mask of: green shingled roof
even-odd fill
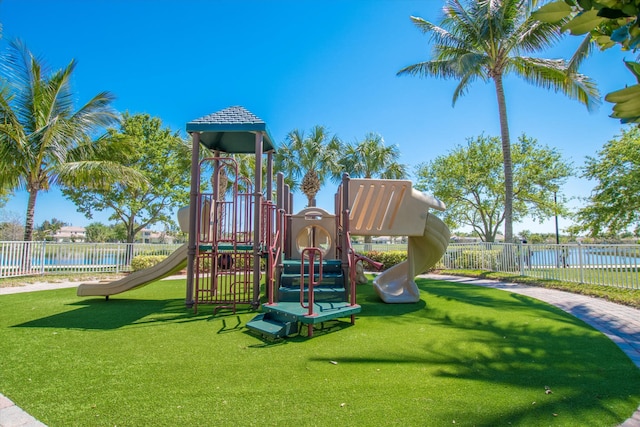
[[[263,133],[263,152],[275,150],[275,146],[264,121],[241,106],[233,106],[191,121],[187,123],[186,128],[187,133],[200,132],[200,143],[212,150],[218,150],[228,153],[255,153],[255,134],[259,132]]]

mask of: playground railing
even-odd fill
[[[111,243],[74,243],[3,241],[0,245],[0,278],[34,275],[43,275],[49,273],[88,273],[111,272],[116,273],[127,272],[131,271],[131,260],[138,255],[169,255],[178,248],[181,244]]]

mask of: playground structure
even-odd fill
[[[264,122],[242,107],[231,107],[188,123],[186,129],[192,138],[192,159],[190,205],[179,212],[180,227],[189,234],[189,242],[160,264],[111,283],[83,284],[77,289],[80,296],[100,295],[105,297],[147,284],[187,266],[186,305],[196,311],[203,305],[214,305],[214,313],[222,309],[236,311],[238,304],[262,310],[247,326],[249,330],[268,337],[284,337],[298,332],[301,325],[307,325],[307,336],[312,336],[314,325],[333,319],[349,317],[352,325],[361,309],[356,296],[356,263],[365,258],[353,252],[350,236],[409,236],[408,260],[376,276],[373,287],[383,301],[389,303],[416,303],[420,297],[414,278],[435,264],[445,252],[449,239],[449,230],[441,220],[429,213],[429,209],[445,210],[443,203],[412,188],[411,181],[396,180],[352,179],[345,173],[336,195],[333,213],[317,207],[308,207],[294,214],[292,196],[281,172],[276,175],[275,202],[273,198],[273,155],[275,148]],[[241,177],[238,164],[231,154],[255,154],[254,180]],[[211,176],[211,190],[201,191],[204,176]],[[204,159],[200,158],[201,146],[205,147],[214,155]],[[266,184],[263,189],[263,156],[266,156]],[[264,301],[261,305],[261,281],[264,276]]]

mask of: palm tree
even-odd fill
[[[540,22],[531,17],[531,8],[537,2],[530,0],[462,0],[447,0],[444,7],[444,18],[439,26],[418,17],[410,17],[415,25],[424,33],[430,35],[433,42],[433,59],[406,67],[399,71],[398,75],[413,75],[423,77],[453,78],[460,81],[453,95],[453,105],[468,89],[470,84],[477,80],[494,82],[498,105],[505,179],[505,241],[513,241],[512,217],[513,193],[512,165],[506,103],[503,79],[508,73],[514,73],[534,85],[560,92],[584,104],[591,110],[599,101],[599,94],[594,82],[584,75],[577,73],[575,62],[535,58],[521,55],[539,52],[554,45],[561,39],[560,27],[562,23],[552,24]]]
[[[340,173],[339,164],[337,160],[340,151],[341,143],[337,136],[330,136],[326,128],[318,125],[313,128],[307,137],[303,131],[295,130],[290,132],[276,154],[276,169],[281,171],[288,177],[287,182],[293,190],[299,187],[308,199],[308,206],[315,206],[315,197],[327,178],[338,178]],[[302,182],[298,181],[302,176]]]
[[[386,146],[383,137],[376,133],[371,132],[366,135],[364,139],[354,144],[347,144],[344,150],[344,154],[340,161],[344,171],[348,172],[351,177],[394,179],[402,179],[408,176],[406,165],[396,162],[400,154],[397,145]],[[372,243],[372,236],[364,236],[364,243],[368,244]]]
[[[342,166],[344,171],[348,172],[353,177],[373,178],[376,177],[386,179],[402,179],[408,176],[406,165],[396,162],[400,154],[397,145],[386,146],[384,140],[381,135],[372,132],[367,134],[363,140],[353,144],[347,144],[344,150],[344,154],[339,162]]]
[[[10,49],[2,64],[2,87],[0,94],[0,187],[8,190],[25,189],[29,195],[25,222],[24,241],[32,241],[36,200],[39,192],[49,190],[52,185],[82,183],[96,187],[109,185],[116,179],[125,176],[136,177],[136,173],[124,175],[124,167],[108,161],[92,161],[97,152],[107,147],[104,140],[92,141],[91,137],[99,130],[118,121],[118,114],[109,107],[114,97],[108,92],[101,92],[75,112],[73,102],[75,97],[70,87],[71,79],[76,63],[73,59],[65,68],[49,73],[41,59],[35,57],[21,41],[10,42]]]

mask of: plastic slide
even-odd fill
[[[107,296],[117,294],[143,286],[178,272],[186,267],[187,263],[187,246],[185,243],[168,256],[165,260],[149,268],[134,272],[121,279],[104,283],[82,283],[77,289],[77,296]]]
[[[388,269],[376,277],[373,282],[374,289],[385,303],[414,303],[420,300],[419,290],[414,280],[415,276],[424,272],[435,265],[446,251],[450,236],[450,231],[443,221],[432,214],[428,214],[423,236],[408,236],[408,259]]]

